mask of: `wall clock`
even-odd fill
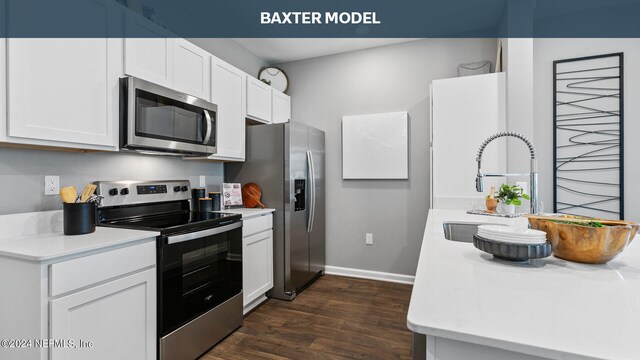
[[[258,79],[268,81],[272,87],[286,94],[288,87],[288,78],[284,71],[277,67],[270,66],[268,67],[263,67],[259,72]]]

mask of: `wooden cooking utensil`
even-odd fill
[[[80,202],[87,202],[88,199],[92,196],[95,191],[97,187],[97,185],[93,184],[87,184],[85,187],[81,196]]]
[[[61,188],[59,194],[63,202],[68,203],[75,203],[77,198],[77,192],[76,188],[72,186],[67,186],[69,187],[65,187]]]
[[[242,188],[242,194],[243,202],[247,208],[253,208],[258,207],[265,208],[265,205],[260,201],[261,195],[261,189],[257,184],[253,183],[246,183]]]

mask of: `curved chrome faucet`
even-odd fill
[[[483,142],[478,151],[476,159],[478,166],[478,171],[476,179],[476,190],[483,193],[484,189],[483,177],[497,177],[520,176],[524,176],[529,175],[530,179],[530,212],[535,215],[538,211],[537,175],[537,166],[536,151],[532,142],[527,138],[521,134],[514,132],[501,132],[490,136]],[[523,141],[528,146],[530,153],[530,173],[526,174],[500,173],[491,173],[483,174],[481,169],[483,152],[487,145],[494,140],[501,137],[514,137]]]

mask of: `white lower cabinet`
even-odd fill
[[[265,293],[273,287],[273,231],[270,229],[243,239],[244,247],[244,257],[243,262],[246,266],[244,281],[244,304],[247,305]]]
[[[50,338],[73,341],[73,347],[50,347],[50,360],[90,359],[142,359],[151,360],[156,358],[156,295],[155,241],[125,247],[49,265],[50,286],[49,319]]]
[[[66,339],[73,342],[72,347],[51,347],[51,360],[66,359],[155,359],[156,310],[155,301],[150,301],[156,297],[156,269],[150,269],[115,280],[50,301],[50,339]]]
[[[265,299],[265,293],[273,287],[273,241],[272,218],[271,214],[261,216],[243,220],[243,299],[245,313],[249,311],[260,303]]]
[[[30,347],[0,347],[0,359],[32,360],[119,359],[156,360],[157,333],[156,329],[157,313],[156,247],[155,236],[132,245],[109,249],[87,255],[78,255],[72,258],[48,260],[41,262],[0,257],[0,282],[10,291],[0,298],[0,339],[29,339],[33,341]]]

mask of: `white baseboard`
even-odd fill
[[[375,271],[358,269],[326,265],[325,268],[325,274],[336,275],[359,278],[406,284],[413,284],[414,282],[415,276]]]
[[[249,312],[268,299],[264,294],[259,297],[255,299],[244,307],[243,310],[243,315],[245,315]]]

